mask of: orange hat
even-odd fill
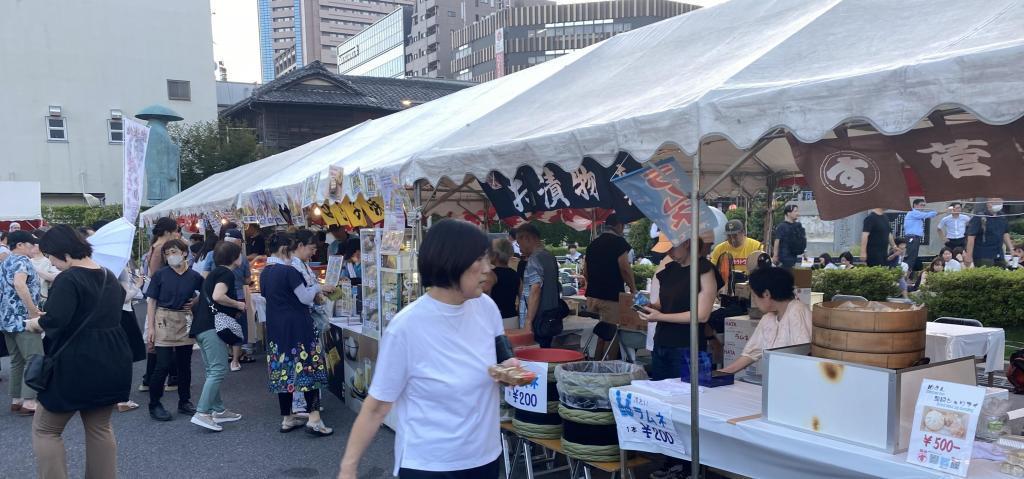
[[[672,249],[673,245],[672,243],[664,233],[660,233],[658,242],[652,247],[651,251],[655,253],[662,254],[666,254]]]

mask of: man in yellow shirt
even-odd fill
[[[748,238],[745,233],[745,227],[742,221],[738,220],[731,220],[726,224],[725,231],[727,236],[727,240],[715,246],[711,254],[711,260],[713,264],[717,265],[721,256],[727,253],[732,256],[733,266],[735,272],[743,274],[737,280],[741,282],[745,280],[745,276],[747,272],[747,259],[754,251],[765,251],[763,244],[755,239]]]

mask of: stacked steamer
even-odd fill
[[[629,385],[633,380],[646,379],[647,375],[642,366],[619,361],[601,362],[579,362],[559,365],[555,370],[559,400],[558,413],[563,422],[561,442],[565,456],[587,462],[618,462],[620,453],[616,425],[609,398],[609,388]]]
[[[557,439],[561,437],[562,431],[562,420],[558,413],[559,402],[555,374],[555,368],[561,364],[581,361],[584,357],[580,352],[562,349],[541,348],[537,349],[523,349],[515,352],[516,357],[521,360],[548,363],[547,386],[547,394],[548,400],[546,413],[538,413],[516,409],[513,420],[513,424],[517,432],[524,437],[539,439]],[[543,381],[544,377],[537,380]]]
[[[824,302],[816,305],[813,310],[812,356],[892,369],[900,369],[912,366],[924,357],[926,337],[927,311],[924,307],[899,303],[865,302],[844,301],[840,302]]]

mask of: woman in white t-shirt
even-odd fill
[[[419,252],[418,271],[427,293],[398,313],[383,333],[375,371],[368,394],[350,434],[338,479],[357,479],[359,461],[389,412],[396,426],[394,474],[403,479],[430,477],[461,478],[496,478],[499,474],[499,388],[489,371],[498,361],[496,338],[504,335],[499,308],[481,290],[491,266],[487,262],[488,237],[476,227],[464,221],[444,220],[433,225],[426,235]],[[513,358],[503,364],[518,364]]]

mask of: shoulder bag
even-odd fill
[[[100,308],[108,283],[109,272],[104,268],[104,278],[102,286],[98,295],[96,304],[93,310],[89,315],[64,343],[53,355],[37,354],[30,355],[27,359],[24,374],[24,383],[29,387],[38,392],[42,392],[47,389],[52,378],[54,368],[58,359],[67,347],[94,317]]]
[[[209,295],[204,295],[207,302],[212,316],[214,320],[214,328],[218,337],[228,345],[238,345],[244,342],[244,336],[238,318],[233,317],[218,310],[215,303]]]

